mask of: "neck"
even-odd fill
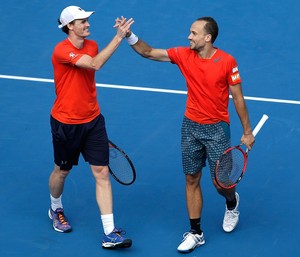
[[[212,46],[208,48],[203,48],[202,50],[198,52],[199,57],[203,59],[208,59],[212,58],[212,57],[215,53],[218,50]]]
[[[72,45],[78,49],[79,49],[83,48],[84,40],[85,39],[81,37],[77,37],[69,34],[68,39],[72,44]]]

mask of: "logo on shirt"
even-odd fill
[[[218,62],[223,58],[221,57],[217,57],[219,58],[216,58],[212,61],[216,63]]]
[[[240,79],[240,76],[238,72],[237,74],[235,74],[231,75],[231,78],[233,82],[234,82],[239,79]]]
[[[234,73],[238,72],[238,67],[234,67],[232,70],[232,73]]]
[[[73,59],[78,55],[76,54],[72,52],[71,52],[69,56],[70,56],[71,59]]]

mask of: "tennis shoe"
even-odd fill
[[[54,230],[63,233],[70,232],[72,229],[71,225],[68,222],[67,218],[64,214],[64,210],[61,208],[59,208],[54,211],[53,211],[51,207],[50,208],[48,212],[49,217],[52,221]]]
[[[122,237],[126,232],[124,230],[115,228],[110,234],[106,235],[104,235],[102,242],[102,247],[108,249],[123,248],[127,248],[131,247],[132,243],[132,241],[133,240]]]
[[[239,219],[239,214],[240,214],[238,210],[239,204],[239,195],[236,191],[235,195],[237,203],[235,208],[232,210],[228,210],[227,206],[226,205],[226,209],[223,221],[223,230],[226,232],[231,232],[234,230],[238,223]]]
[[[205,242],[203,233],[202,231],[201,235],[198,234],[194,231],[192,230],[183,234],[183,239],[181,243],[177,248],[178,252],[183,253],[188,253],[192,252],[195,248],[204,244],[205,244]]]

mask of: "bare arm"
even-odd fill
[[[83,68],[98,70],[104,65],[117,49],[126,35],[129,31],[130,30],[130,26],[134,23],[133,19],[129,19],[127,22],[125,18],[123,18],[118,25],[116,34],[107,46],[100,51],[95,57],[92,57],[88,55],[84,55],[77,61],[76,66]]]
[[[242,91],[241,84],[236,84],[238,85],[231,85],[230,88],[231,93],[235,107],[237,113],[241,122],[243,129],[243,134],[241,140],[242,143],[245,144],[248,149],[251,150],[255,140],[252,131],[249,118],[248,112],[244,98]]]
[[[135,51],[143,57],[146,58],[157,61],[165,62],[169,62],[171,61],[166,50],[164,49],[157,49],[153,48],[148,44],[137,37],[129,28],[127,35],[126,33],[126,38],[128,42]],[[116,22],[115,28],[116,27],[118,27],[122,20],[120,18],[116,18],[115,22]]]
[[[169,62],[171,61],[166,50],[164,49],[157,49],[153,48],[145,42],[139,39],[138,40],[134,45],[131,45],[132,48],[139,54],[143,57],[146,58],[157,61],[165,62]]]

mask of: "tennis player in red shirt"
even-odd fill
[[[55,167],[50,176],[49,183],[51,205],[48,214],[53,223],[53,228],[60,233],[70,232],[72,228],[64,212],[62,201],[62,197],[65,181],[73,166],[78,164],[80,153],[89,164],[96,182],[96,198],[100,211],[104,234],[102,242],[102,248],[131,247],[132,241],[122,236],[122,230],[116,228],[114,223],[112,191],[108,169],[109,155],[108,140],[104,119],[97,101],[97,93],[95,79],[95,72],[103,66],[118,48],[134,21],[123,18],[116,27],[117,31],[115,35],[105,48],[99,51],[96,41],[85,39],[90,35],[88,18],[95,12],[87,12],[77,6],[68,6],[61,13],[59,21],[59,28],[67,34],[67,38],[56,45],[52,57],[56,98],[51,113],[51,129],[53,141]]]
[[[247,110],[242,91],[241,80],[236,60],[232,56],[213,45],[218,35],[218,25],[212,17],[203,17],[198,19],[191,25],[188,39],[190,43],[190,47],[176,47],[168,49],[155,49],[141,40],[132,32],[127,34],[127,41],[138,54],[149,59],[162,62],[170,62],[177,65],[186,80],[188,94],[185,113],[182,125],[181,138],[183,170],[186,178],[186,197],[188,214],[190,219],[190,230],[184,234],[183,239],[177,250],[182,253],[191,252],[197,247],[205,243],[204,235],[200,225],[203,199],[200,184],[202,170],[206,165],[207,159],[210,169],[211,177],[217,192],[226,199],[226,207],[223,222],[223,228],[225,232],[232,232],[239,221],[239,196],[235,189],[225,190],[219,187],[215,182],[214,173],[216,162],[224,151],[231,146],[230,139],[230,125],[228,109],[229,91],[231,92],[236,111],[240,119],[243,130],[241,141],[249,150],[253,146],[254,140]],[[122,21],[117,19],[117,23]]]

